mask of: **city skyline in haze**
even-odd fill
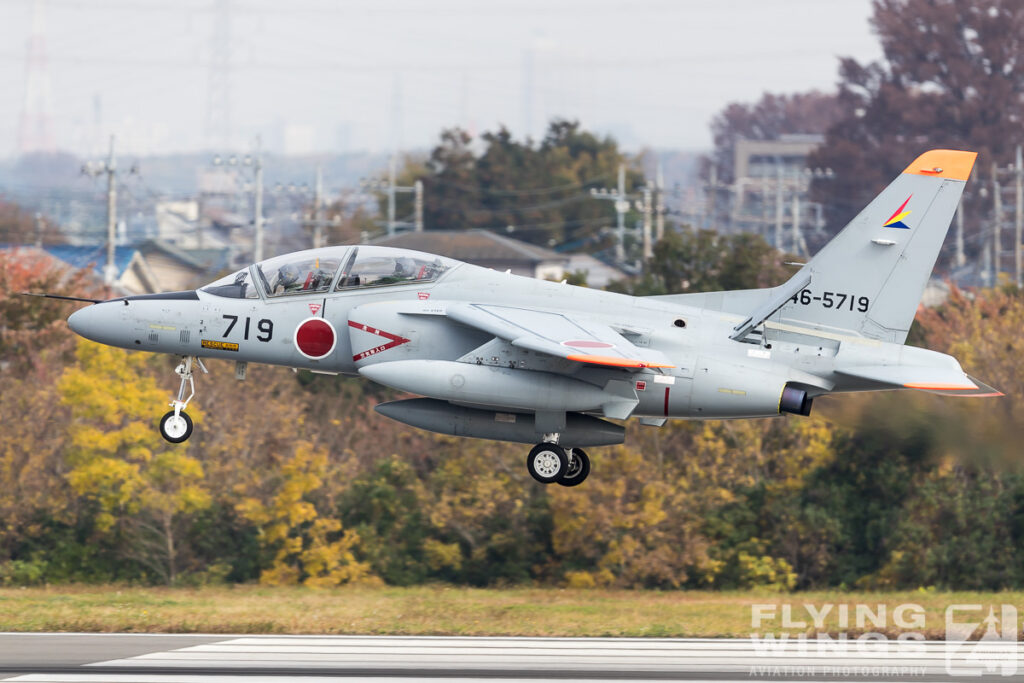
[[[868,61],[881,55],[868,21],[871,9],[869,0],[752,2],[747,0],[535,2],[445,0],[429,3],[395,0],[373,4],[300,0],[284,5],[262,0],[44,0],[6,0],[0,12],[0,84],[7,96],[0,100],[0,158],[15,157],[26,140],[23,120],[27,102],[34,121],[48,123],[54,147],[84,156],[103,152],[112,133],[124,154],[144,155],[226,149],[247,150],[259,134],[269,150],[292,154],[420,149],[434,145],[441,129],[460,126],[476,134],[506,125],[516,137],[540,137],[551,117],[578,119],[587,129],[614,136],[627,148],[708,149],[711,144],[708,123],[727,103],[755,101],[766,91],[781,93],[834,89],[840,55]]]

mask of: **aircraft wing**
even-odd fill
[[[446,316],[461,324],[479,329],[507,341],[516,347],[573,361],[595,365],[637,370],[648,368],[669,368],[674,367],[662,353],[651,349],[638,347],[608,325],[574,314],[515,307],[483,304],[454,304],[447,307]]]

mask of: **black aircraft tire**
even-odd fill
[[[589,458],[585,451],[579,448],[575,448],[571,450],[573,455],[571,464],[557,482],[560,486],[571,487],[578,486],[588,477],[591,467]]]
[[[564,449],[553,443],[540,443],[531,450],[527,457],[527,468],[531,476],[537,481],[543,484],[556,483],[567,469],[568,463],[568,458]]]
[[[193,423],[189,415],[183,411],[180,412],[180,417],[184,419],[184,431],[182,432],[178,429],[168,429],[168,421],[175,416],[173,410],[165,414],[161,419],[159,425],[159,430],[163,438],[170,443],[181,443],[187,440],[191,435],[193,431]]]

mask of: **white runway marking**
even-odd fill
[[[297,680],[301,683],[352,683],[356,680],[367,680],[375,683],[451,683],[452,678],[406,677],[384,677],[360,678],[351,676],[343,677],[302,676],[299,680],[292,676],[224,676],[215,674],[207,675],[142,675],[134,674],[112,675],[82,674],[32,674],[0,679],[6,683],[210,683],[214,680],[218,683],[280,683]],[[458,683],[537,683],[541,679],[493,678],[472,678],[458,677]],[[572,678],[570,683],[608,683],[608,679],[585,679]],[[721,679],[712,681],[687,679],[686,683],[724,683]],[[660,679],[630,679],[638,683],[662,683]],[[806,683],[806,681],[780,681],[774,678],[771,683]],[[915,683],[949,683],[945,682],[915,681]]]
[[[621,677],[638,680],[672,677],[713,677],[716,681],[769,679],[774,683],[787,680],[892,680],[937,681],[968,676],[1024,673],[1024,656],[1017,642],[964,643],[931,641],[848,641],[716,639],[522,638],[377,637],[369,636],[237,636],[164,650],[172,642],[153,642],[154,650],[133,656],[91,662],[76,670],[56,670],[52,673],[25,673],[0,680],[25,682],[90,683],[105,681],[112,683],[204,683],[210,680],[244,683],[295,680],[317,683],[324,681],[372,680],[376,683],[415,681],[531,681],[562,679],[575,681]],[[96,638],[130,638],[114,635]]]
[[[138,666],[190,668],[268,668],[278,666],[307,669],[335,668],[398,670],[417,669],[471,670],[475,669],[640,672],[698,672],[763,674],[780,669],[783,676],[788,669],[842,676],[846,668],[870,676],[874,669],[889,675],[913,675],[946,674],[949,662],[968,661],[966,656],[974,651],[958,643],[901,641],[771,641],[695,639],[586,639],[382,637],[342,636],[281,637],[246,637],[95,663],[105,667]],[[1014,643],[985,644],[990,659],[1016,661],[1020,671],[1024,671],[1021,653]]]

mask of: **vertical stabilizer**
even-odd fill
[[[785,304],[771,319],[788,324],[855,334],[896,343],[904,342],[975,160],[977,153],[951,150],[932,150],[921,155],[808,263],[794,279],[810,277],[809,284]]]

